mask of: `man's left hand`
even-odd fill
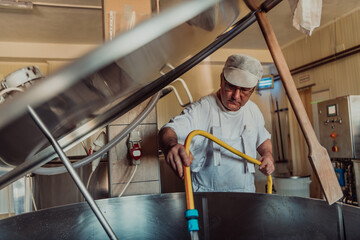
[[[259,160],[261,163],[260,167],[259,165],[259,169],[263,174],[267,175],[271,175],[274,171],[275,170],[274,161],[272,154],[265,154],[267,155],[263,155]]]

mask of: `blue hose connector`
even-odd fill
[[[188,231],[199,231],[198,217],[199,217],[198,211],[195,209],[190,209],[185,212],[185,218],[187,219],[188,223]]]

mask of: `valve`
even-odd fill
[[[138,131],[132,131],[130,134],[129,141],[129,145],[128,145],[131,157],[132,157],[132,164],[137,165],[141,164],[140,163],[140,159],[142,156],[141,139]]]

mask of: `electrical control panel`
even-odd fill
[[[320,139],[321,144],[326,148],[331,158],[360,158],[360,95],[350,95],[325,101],[318,103],[318,108]]]

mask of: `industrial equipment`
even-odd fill
[[[356,159],[360,159],[360,95],[350,95],[328,100],[318,103],[318,108],[320,141],[327,150],[334,166],[336,174],[345,196],[343,200],[344,202],[357,205],[360,197],[356,193],[356,174],[360,175],[360,172],[356,172],[354,168],[354,160],[357,165]]]
[[[274,239],[278,240],[299,239],[323,239],[330,240],[349,239],[353,240],[360,239],[359,219],[359,208],[339,203],[330,206],[325,202],[320,200],[296,197],[289,197],[277,195],[242,193],[195,193],[194,198],[199,214],[199,239]],[[134,196],[99,200],[97,202],[119,239],[129,240],[138,239],[146,240],[161,239],[190,239],[184,216],[186,202],[184,193],[172,193],[170,194]],[[104,239],[108,238],[93,214],[85,203],[73,204],[20,215],[0,221],[0,239]],[[32,224],[36,225],[36,231],[32,226]]]
[[[316,140],[313,130],[305,127],[309,122],[295,87],[273,34],[265,13],[281,1],[275,0],[264,1],[261,6],[248,7],[240,0],[185,0],[120,35],[38,83],[0,106],[0,163],[12,168],[0,177],[0,189],[28,173],[35,171],[56,156],[60,158],[89,205],[82,203],[20,215],[0,221],[0,238],[11,239],[31,238],[36,239],[49,239],[53,238],[72,239],[136,238],[141,239],[183,239],[188,237],[184,216],[185,206],[184,195],[178,194],[131,197],[94,201],[70,163],[64,152],[159,91],[218,49],[253,23],[258,20],[265,35],[272,36],[268,43],[276,60],[282,80],[286,81],[286,89],[311,149],[316,153],[311,157],[328,202],[334,204],[340,197],[337,187],[333,182],[333,172],[327,172],[329,161]],[[200,210],[200,237],[217,239],[238,238],[242,230],[246,239],[275,238],[280,234],[288,239],[295,235],[301,238],[347,236],[356,238],[360,236],[355,220],[359,213],[357,208],[344,207],[340,204],[329,206],[324,201],[252,194],[214,193],[210,194],[195,194],[196,204]],[[160,71],[170,64],[177,67],[161,76]],[[88,157],[98,158],[104,152],[100,150]],[[343,222],[351,221],[344,231]],[[234,216],[242,217],[241,221],[234,221]],[[37,232],[30,224],[38,224]],[[110,141],[104,148],[112,146]],[[23,151],[17,151],[20,144]]]
[[[101,211],[92,198],[64,152],[99,130],[163,88],[206,57],[252,23],[254,19],[248,9],[240,10],[240,1],[227,0],[223,1],[213,0],[204,1],[198,0],[192,1],[182,1],[156,15],[147,21],[122,34],[57,72],[43,79],[33,86],[4,104],[0,105],[0,164],[10,166],[10,171],[0,176],[0,184],[1,188],[17,180],[29,172],[37,171],[39,167],[48,162],[58,155],[110,239],[117,239],[116,235]],[[237,29],[217,39],[216,38],[244,17]],[[161,71],[169,64],[178,67],[162,76]],[[88,157],[98,158],[100,151]],[[179,38],[188,35],[192,37]],[[114,143],[109,143],[104,149]],[[17,148],[22,147],[21,151]]]

